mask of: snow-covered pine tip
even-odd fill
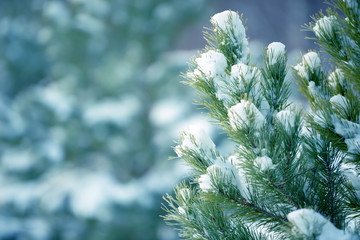
[[[277,120],[285,127],[286,131],[290,131],[295,125],[295,116],[294,112],[289,109],[285,109],[277,113],[276,116]]]
[[[334,115],[332,121],[334,128],[335,132],[345,138],[345,142],[347,146],[348,150],[348,152],[358,154],[360,153],[360,124],[344,119],[339,118]]]
[[[309,238],[317,237],[316,240],[348,240],[352,239],[351,234],[346,233],[342,230],[338,229],[329,221],[320,214],[311,209],[300,209],[292,212],[287,215],[288,220],[293,224],[295,228],[293,230],[295,234],[299,234]]]
[[[200,176],[199,180],[198,180],[200,188],[203,192],[207,192],[214,191],[216,190],[213,185],[212,179],[215,180],[219,177],[222,179],[226,179],[227,180],[221,183],[226,185],[222,187],[232,187],[238,189],[242,195],[245,191],[243,188],[243,183],[241,182],[238,169],[233,165],[231,161],[225,161],[219,158],[213,163],[214,164],[207,168],[207,173]]]
[[[181,157],[182,157],[186,151],[194,151],[198,153],[204,152],[209,159],[211,159],[216,150],[214,142],[213,142],[209,136],[203,129],[198,127],[199,126],[190,126],[189,125],[188,130],[181,132],[181,134],[180,138],[182,141],[180,145],[176,146],[174,150],[180,158]]]
[[[226,10],[216,14],[209,20],[214,26],[214,31],[217,32],[220,30],[228,36],[226,37],[230,40],[231,44],[237,48],[240,46],[241,48],[241,53],[238,53],[241,55],[241,59],[239,59],[239,62],[245,62],[249,53],[248,41],[246,38],[246,33],[245,28],[240,17],[238,13],[230,10]],[[220,43],[224,45],[224,42]]]
[[[335,71],[330,72],[329,76],[328,77],[328,81],[330,86],[335,89],[337,85],[337,83],[341,85],[342,86],[344,86],[344,75],[342,70],[338,68],[336,68]]]
[[[294,67],[294,68],[297,72],[298,75],[302,78],[304,78],[308,80],[309,82],[309,72],[312,73],[318,73],[321,69],[321,61],[319,55],[315,52],[311,51],[302,56],[302,62],[301,62]]]
[[[231,29],[237,30],[239,35],[240,34],[245,35],[245,29],[241,20],[238,13],[230,10],[226,10],[224,11],[216,14],[211,17],[210,22],[214,24],[215,28],[215,30],[218,28],[225,32],[230,31],[231,31]]]
[[[319,55],[315,52],[311,51],[302,56],[304,57],[302,58],[303,64],[306,64],[309,68],[309,69],[313,70],[317,69],[321,67],[321,61]]]
[[[276,64],[280,59],[286,55],[285,46],[283,43],[279,42],[273,42],[269,44],[267,48],[267,55],[269,59],[269,63],[272,65]]]
[[[336,16],[330,15],[332,16],[325,16],[317,20],[313,28],[313,30],[315,34],[318,38],[325,37],[330,37],[335,33],[336,21]]]
[[[242,165],[246,160],[238,155],[236,154],[229,156],[229,157],[227,161],[237,169],[237,172],[236,177],[238,182],[238,186],[241,196],[248,200],[252,199],[251,198],[251,194],[253,193],[253,189],[251,185],[249,184],[248,180],[247,175]],[[239,148],[243,148],[244,147],[240,145]]]
[[[330,98],[330,100],[329,100],[333,108],[335,108],[335,109],[340,107],[342,109],[346,110],[349,105],[349,100],[345,97],[340,94],[338,94]]]
[[[267,156],[262,156],[264,157],[259,157],[255,158],[254,162],[254,166],[260,169],[260,171],[265,171],[276,168],[275,167],[275,165],[273,163],[271,158]]]
[[[250,101],[245,100],[241,100],[241,102],[229,108],[228,113],[229,121],[231,126],[234,130],[241,129],[242,129],[247,126],[250,126],[250,124],[253,120],[255,130],[261,127],[266,123],[266,119],[253,103]],[[253,117],[254,119],[251,118]]]
[[[196,65],[197,63],[198,68],[194,70],[194,74],[198,74],[199,73],[195,71],[199,71],[201,72],[208,78],[213,78],[219,75],[221,75],[225,74],[225,70],[227,66],[227,64],[226,57],[221,53],[213,50],[209,50],[209,51],[202,53],[199,57],[195,59]]]
[[[257,80],[254,82],[258,82],[261,76],[261,73],[258,68],[250,66],[247,65],[241,62],[237,64],[236,64],[231,67],[231,76],[230,74],[231,79],[238,83],[242,86],[244,86],[244,83],[243,85],[242,80],[246,81],[247,83],[251,81],[251,80],[255,78]]]
[[[351,184],[353,186],[354,190],[357,195],[358,198],[360,198],[360,175],[358,172],[357,167],[355,164],[343,163],[341,165],[341,171],[342,173],[347,179]]]

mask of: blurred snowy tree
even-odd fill
[[[181,122],[181,118],[190,111],[183,99],[187,94],[183,87],[174,85],[179,72],[184,70],[186,60],[189,56],[187,52],[168,53],[183,28],[201,15],[208,1],[176,0],[129,0],[78,0],[56,1],[35,0],[31,1],[3,0],[0,4],[0,149],[0,239],[170,239],[175,237],[159,222],[160,207],[156,202],[165,190],[175,183],[180,173],[170,166],[162,164],[169,154],[169,134],[164,134],[165,128]]]

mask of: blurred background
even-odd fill
[[[226,153],[227,149],[226,141],[214,134],[217,130],[205,120],[205,115],[192,104],[194,96],[193,90],[181,83],[180,72],[186,72],[188,60],[205,45],[202,35],[203,27],[210,27],[209,19],[215,13],[229,9],[243,13],[247,23],[253,61],[261,62],[263,48],[273,41],[282,41],[287,47],[290,63],[295,63],[301,52],[318,48],[309,40],[303,40],[309,33],[300,30],[302,24],[310,22],[310,16],[326,7],[321,0],[151,0],[0,0],[0,240],[53,240],[57,239],[118,240],[178,239],[177,234],[172,227],[166,226],[159,216],[164,214],[161,209],[162,195],[172,192],[172,187],[186,176],[186,170],[180,160],[168,161],[179,132],[190,124],[200,124],[211,134],[220,150]]]

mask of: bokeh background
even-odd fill
[[[220,150],[226,153],[228,146],[222,137],[216,134],[217,130],[207,122],[206,115],[193,105],[194,91],[181,83],[180,73],[186,71],[187,63],[205,44],[202,35],[203,27],[210,27],[209,19],[215,13],[229,9],[243,13],[247,23],[253,61],[261,62],[263,48],[273,41],[282,41],[287,47],[290,63],[295,63],[301,52],[318,48],[309,40],[303,38],[311,34],[300,30],[302,24],[310,22],[310,17],[320,9],[327,9],[321,0],[109,0],[0,0],[0,240],[53,240],[57,239],[118,240],[178,239],[173,227],[166,226],[159,215],[165,214],[161,211],[162,195],[172,192],[172,187],[186,176],[186,169],[179,160],[168,161],[168,156],[174,156],[172,150],[179,131],[191,124],[199,124],[212,135]]]

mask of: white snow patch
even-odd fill
[[[321,61],[319,55],[315,52],[309,51],[311,52],[306,53],[303,57],[303,62],[306,62],[310,69],[316,69],[320,67],[321,67]]]
[[[285,55],[286,51],[285,50],[285,46],[283,43],[279,42],[273,42],[269,44],[267,48],[267,54],[270,58],[270,64],[275,64],[279,58],[280,57],[284,55]]]
[[[238,187],[242,196],[248,200],[249,200],[252,193],[252,188],[248,181],[245,170],[242,167],[243,162],[244,164],[245,159],[240,158],[240,156],[236,155],[232,155],[228,158],[228,162],[232,164],[237,170],[237,177]]]
[[[348,151],[351,153],[359,153],[360,147],[360,136],[359,134],[357,135],[353,138],[349,138],[345,140],[346,146],[347,144]]]
[[[338,229],[329,221],[320,214],[311,209],[300,209],[292,212],[287,215],[288,220],[296,227],[296,230],[308,237],[318,236],[319,240],[350,240],[352,236],[350,234]]]
[[[198,180],[200,189],[205,192],[207,192],[211,191],[213,187],[212,186],[211,179],[209,175],[207,174],[203,174],[203,176],[202,174]]]
[[[347,144],[348,150],[349,152],[353,153],[357,153],[360,149],[360,124],[356,123],[343,119],[339,119],[335,116],[333,116],[332,123],[333,123],[335,132],[345,138],[345,143]]]
[[[227,66],[227,62],[225,56],[221,53],[213,50],[209,50],[208,52],[202,53],[200,57],[195,59],[196,64],[197,62],[198,68],[199,70],[204,73],[207,78],[213,78],[218,75],[223,75],[225,70]]]
[[[297,72],[299,76],[308,80],[309,80],[309,76],[308,71],[312,72],[316,72],[320,70],[321,68],[321,61],[319,55],[315,52],[311,51],[302,56],[302,62],[296,65],[294,68]]]
[[[344,75],[342,70],[337,68],[336,67],[335,71],[331,72],[328,77],[329,84],[334,88],[336,87],[336,83],[339,82],[339,83],[342,87],[344,84]]]
[[[318,94],[318,90],[316,86],[314,81],[309,81],[308,89],[309,93],[313,96],[316,96]]]
[[[202,150],[204,151],[207,156],[211,159],[211,157],[215,151],[216,151],[214,142],[213,142],[209,136],[201,127],[197,126],[189,126],[188,130],[181,133],[181,137],[182,141],[181,145],[180,145],[175,148],[175,151],[179,157],[183,156],[183,151],[186,150],[184,151],[190,150],[198,152]]]
[[[349,100],[345,97],[340,94],[339,94],[337,95],[336,95],[330,98],[330,103],[332,104],[333,108],[337,106],[338,106],[344,109],[347,109],[347,107],[349,104]]]
[[[231,79],[238,80],[237,82],[243,86],[242,80],[249,82],[254,78],[256,83],[259,80],[261,72],[257,69],[259,68],[249,66],[241,62],[232,66],[231,71],[231,76],[230,74]]]
[[[335,132],[345,138],[351,138],[358,134],[360,134],[360,125],[356,123],[343,119],[339,119],[335,116],[333,116],[332,122],[335,128]]]
[[[228,161],[224,161],[221,159],[217,159],[217,160],[213,162],[215,163],[207,168],[207,173],[200,176],[199,181],[200,188],[205,192],[214,191],[213,186],[210,179],[218,174],[224,174],[220,176],[225,178],[226,178],[228,183],[239,189],[241,194],[245,197],[249,197],[249,195],[247,189],[247,183],[241,181],[246,179],[241,179],[239,175],[239,170],[233,165],[232,161],[228,159]]]
[[[247,41],[246,37],[245,28],[238,14],[239,13],[237,13],[233,11],[227,10],[216,14],[212,17],[210,21],[214,24],[215,28],[215,31],[219,31],[217,30],[220,29],[224,32],[230,37],[232,42],[234,46],[236,46],[240,45],[242,50],[241,59],[238,60],[241,62],[245,62],[249,53],[248,41]]]
[[[327,221],[323,216],[311,209],[299,209],[288,214],[287,217],[290,222],[303,234],[309,237],[315,234],[320,234],[323,226],[325,225]]]
[[[289,130],[294,127],[295,123],[295,117],[294,113],[290,110],[288,109],[286,109],[281,111],[276,114],[276,117],[280,123],[284,126],[287,131],[291,131]]]
[[[235,12],[230,10],[226,10],[224,11],[216,14],[211,18],[211,22],[215,24],[222,30],[226,32],[230,30],[233,26],[234,30],[238,30],[238,34],[242,36],[246,35],[245,34],[245,29],[238,14],[238,13]]]
[[[187,214],[186,213],[185,209],[184,208],[179,206],[178,209],[179,213],[183,215]]]
[[[231,107],[228,111],[228,115],[230,124],[234,130],[243,128],[245,124],[245,126],[249,126],[250,122],[250,118],[252,114],[254,117],[254,127],[257,129],[261,127],[265,124],[266,120],[264,116],[262,114],[251,101],[241,100],[241,102]]]
[[[254,163],[254,165],[262,171],[270,170],[275,168],[275,166],[272,161],[272,159],[267,156],[262,156],[264,157],[259,157],[255,158]]]
[[[313,29],[314,32],[317,37],[321,37],[324,33],[330,36],[331,33],[335,25],[334,24],[335,20],[336,22],[336,17],[332,15],[333,16],[325,16],[317,20]]]
[[[343,173],[354,188],[359,198],[360,196],[360,175],[354,164],[347,164],[343,163],[341,166],[342,173]]]
[[[308,74],[305,68],[302,63],[298,63],[300,64],[297,64],[294,68],[299,76],[303,78],[308,79]]]

